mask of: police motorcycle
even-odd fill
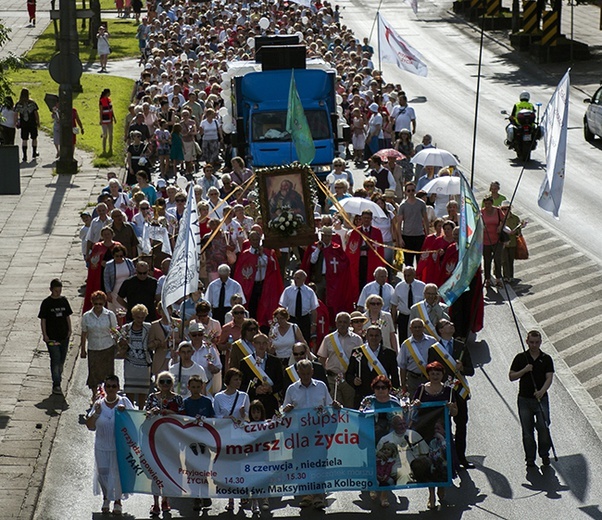
[[[537,142],[543,137],[543,130],[539,123],[539,116],[535,111],[533,106],[529,102],[529,92],[522,92],[520,96],[520,103],[516,104],[514,112],[506,118],[509,122],[506,128],[506,139],[504,142],[509,149],[515,151],[519,159],[524,162],[528,162],[530,159],[531,152],[537,148]],[[530,105],[530,108],[520,108],[521,104],[526,105]],[[501,110],[502,114],[508,115],[507,110]],[[538,110],[541,104],[537,104]]]

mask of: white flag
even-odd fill
[[[163,310],[179,300],[198,289],[199,273],[200,230],[193,184],[191,185],[188,194],[187,204],[179,224],[179,232],[169,270],[162,289],[161,299]]]
[[[407,44],[383,17],[379,12],[378,16],[379,24],[378,30],[379,38],[379,53],[381,61],[395,64],[401,69],[420,76],[427,77],[427,66],[422,60],[420,53]]]
[[[551,213],[558,218],[564,184],[567,137],[568,115],[570,83],[570,68],[560,82],[545,110],[542,119],[546,157],[546,173],[540,189],[538,204],[541,208]]]

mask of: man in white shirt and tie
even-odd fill
[[[395,290],[387,281],[388,277],[388,272],[386,268],[381,266],[374,270],[374,281],[369,283],[363,287],[357,302],[357,310],[363,312],[365,307],[366,298],[371,295],[379,295],[383,300],[382,311],[390,312],[391,299]]]
[[[318,299],[315,292],[306,285],[307,274],[302,270],[297,270],[293,276],[293,283],[284,289],[280,297],[279,303],[282,307],[286,308],[290,316],[290,321],[298,325],[304,337],[306,342],[310,341],[311,335],[316,333],[317,319],[317,309],[319,305]]]
[[[246,300],[241,286],[238,282],[230,278],[231,270],[227,264],[222,264],[218,267],[217,272],[219,277],[208,285],[205,298],[210,304],[212,308],[212,317],[224,325],[224,317],[231,309],[230,301],[233,294],[240,294],[243,300],[242,304],[246,304]]]
[[[401,340],[409,336],[409,331],[408,327],[410,316],[411,307],[417,302],[423,300],[423,295],[425,283],[416,279],[416,272],[414,266],[405,266],[403,270],[403,281],[397,284],[394,290],[393,296],[391,298],[391,313],[394,323],[397,323],[398,329],[398,336]]]

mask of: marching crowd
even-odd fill
[[[87,269],[86,292],[81,327],[80,357],[87,360],[91,406],[86,425],[96,431],[95,492],[103,496],[103,512],[121,513],[121,493],[112,428],[116,408],[139,408],[151,415],[172,413],[255,421],[302,407],[332,404],[366,411],[384,402],[401,406],[392,389],[417,401],[440,400],[448,401],[455,423],[455,466],[472,467],[466,456],[467,402],[471,393],[466,378],[474,373],[466,339],[483,328],[483,276],[479,268],[468,290],[449,309],[440,300],[438,289],[450,276],[458,262],[459,204],[451,197],[439,201],[420,189],[436,175],[453,175],[453,169],[415,168],[408,160],[420,148],[433,147],[429,134],[414,148],[416,116],[400,86],[386,83],[372,62],[372,47],[358,41],[340,19],[339,7],[315,2],[311,8],[279,2],[263,5],[234,2],[224,5],[152,1],[137,33],[144,66],[126,121],[127,177],[123,183],[111,173],[93,212],[82,211],[82,255]],[[270,249],[263,245],[263,224],[252,171],[241,157],[233,156],[229,134],[224,131],[221,77],[228,61],[252,58],[249,39],[256,35],[301,32],[309,57],[321,57],[337,71],[337,88],[352,135],[346,151],[358,166],[368,164],[362,187],[355,187],[344,158],[336,158],[323,186],[328,195],[314,216],[317,240],[306,247]],[[193,182],[202,249],[198,288],[167,309],[161,307],[161,293],[187,202],[186,184]],[[521,226],[494,182],[483,206],[485,286],[513,280],[514,251]],[[61,293],[62,283],[56,278],[39,312],[50,355],[54,393],[61,394],[61,374],[71,332],[71,307]],[[111,149],[114,118],[108,88],[99,102],[103,133]],[[351,213],[341,212],[340,201],[352,196],[374,203],[375,207]],[[300,506],[326,507],[324,495],[302,496]],[[155,496],[150,515],[170,510],[168,497]],[[400,425],[396,445],[407,449],[406,424]],[[123,385],[115,375],[115,359],[123,360]],[[269,501],[252,502],[253,512],[270,508]],[[370,495],[384,507],[389,505],[386,493]],[[209,507],[211,500],[198,498],[194,508]],[[428,508],[435,508],[435,489],[429,495]],[[454,379],[454,389],[440,383]]]

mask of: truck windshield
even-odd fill
[[[253,114],[252,119],[252,137],[253,141],[290,141],[290,136],[286,129],[286,111],[277,111],[273,112],[261,112]],[[306,110],[305,112],[312,135],[314,140],[330,139],[330,133],[328,119],[328,113],[324,110]]]

